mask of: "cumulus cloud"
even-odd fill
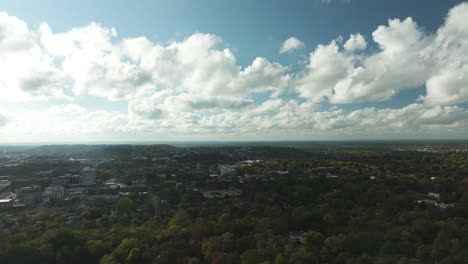
[[[30,31],[26,23],[15,17],[11,16],[4,12],[0,12],[0,70],[3,74],[0,75],[0,90],[2,98],[7,99],[24,99],[54,97],[64,97],[63,89],[65,77],[61,70],[55,67],[52,57],[43,50],[37,42],[36,35]]]
[[[231,50],[219,48],[223,41],[216,35],[199,33],[194,34],[179,42],[173,42],[167,45],[156,44],[144,37],[117,40],[117,30],[94,23],[62,33],[54,33],[46,23],[42,24],[37,32],[31,31],[23,21],[4,13],[0,14],[0,55],[2,59],[1,69],[13,73],[0,77],[0,86],[6,96],[54,97],[61,96],[69,83],[75,95],[92,95],[104,97],[110,100],[136,100],[150,97],[157,91],[170,90],[172,96],[190,96],[194,94],[205,96],[205,105],[223,104],[219,97],[241,97],[245,102],[249,94],[270,91],[276,96],[294,85],[299,95],[316,103],[327,98],[331,103],[350,103],[364,101],[380,101],[389,99],[400,90],[426,85],[428,94],[420,98],[431,105],[460,103],[467,100],[467,40],[465,16],[468,12],[467,2],[451,9],[444,24],[435,34],[426,33],[411,19],[390,19],[387,26],[379,26],[372,34],[372,39],[381,50],[373,53],[365,52],[368,43],[360,33],[352,34],[345,43],[333,41],[326,45],[320,45],[310,54],[308,65],[292,79],[286,66],[257,57],[249,66],[242,69]],[[304,43],[292,36],[283,43],[280,53],[289,52],[304,47]],[[201,104],[190,104],[196,107]]]
[[[351,34],[350,37],[343,46],[345,50],[351,52],[355,51],[362,50],[366,49],[367,45],[367,43],[365,40],[365,39],[361,34],[357,33],[358,34]]]
[[[320,45],[311,53],[309,63],[304,71],[299,74],[297,80],[297,90],[302,97],[317,101],[328,98],[331,103],[349,103],[365,101],[381,101],[389,99],[400,90],[426,85],[427,95],[421,98],[427,103],[432,105],[461,103],[468,100],[468,83],[466,77],[468,61],[468,37],[467,33],[468,25],[465,18],[468,13],[468,3],[462,3],[450,11],[443,26],[434,34],[425,33],[410,17],[404,20],[396,19],[390,19],[387,26],[379,26],[372,34],[373,39],[378,45],[380,50],[374,53],[363,55],[356,52],[366,48],[367,44],[362,36],[358,34],[352,36],[344,45],[344,51],[334,41],[327,45]],[[330,70],[336,67],[335,71]]]
[[[336,41],[332,41],[329,45],[320,45],[310,55],[309,63],[304,71],[297,75],[295,87],[301,96],[317,103],[321,101],[323,98],[332,96],[333,88],[337,85],[339,81],[349,76],[353,69],[353,58],[341,52]]]
[[[194,93],[210,96],[224,95],[229,96],[243,96],[254,92],[271,91],[281,92],[287,87],[290,77],[285,73],[287,68],[277,63],[272,63],[264,58],[256,58],[251,65],[243,69],[237,65],[235,57],[229,49],[215,49],[221,41],[216,35],[197,33],[180,42],[174,42],[166,47],[152,43],[144,38],[130,39],[124,40],[121,46],[123,54],[129,56],[141,69],[151,74],[156,84],[162,87],[170,87],[177,92]]]
[[[47,24],[42,24],[40,28],[40,34],[41,44],[53,55],[61,59],[63,71],[73,79],[73,92],[78,95],[88,94],[105,97],[111,100],[128,99],[135,94],[143,90],[152,88],[151,76],[136,65],[127,62],[121,55],[116,47],[112,44],[112,40],[116,35],[116,30],[112,28],[105,28],[95,23],[92,23],[85,27],[73,29],[67,32],[54,34]]]
[[[305,44],[301,41],[298,39],[294,37],[291,37],[285,41],[280,49],[280,54],[288,52],[292,52],[296,50],[301,49],[305,47]]]
[[[230,96],[212,96],[208,97],[197,94],[183,94],[166,96],[166,95],[157,94],[156,96],[145,98],[137,98],[129,102],[129,112],[136,117],[140,117],[152,119],[172,118],[176,118],[183,112],[204,112],[227,111],[241,111],[254,105],[253,100]]]
[[[268,100],[264,102],[253,111],[254,113],[259,114],[269,113],[276,112],[285,102],[281,99],[271,99],[273,100]]]
[[[94,22],[85,27],[74,29],[68,32],[54,34],[46,24],[41,25],[41,41],[48,51],[61,58],[63,69],[74,81],[73,92],[78,95],[87,94],[104,97],[110,100],[129,100],[129,109],[132,114],[158,119],[167,116],[167,112],[213,109],[229,109],[245,107],[252,102],[245,97],[253,93],[270,91],[278,95],[289,86],[290,77],[286,72],[287,68],[277,63],[273,63],[264,58],[257,58],[248,66],[243,69],[236,63],[236,59],[231,50],[218,48],[223,42],[217,35],[196,33],[179,42],[173,42],[167,45],[156,44],[143,37],[126,39],[117,42],[113,41],[116,35],[115,29],[102,27]]]
[[[466,18],[468,14],[468,3],[463,3],[450,10],[444,25],[437,31],[431,50],[435,61],[435,71],[427,81],[427,95],[423,98],[427,103],[435,105],[438,104],[451,104],[464,102],[468,101],[468,22]]]
[[[301,96],[315,100],[327,96],[332,103],[349,103],[363,101],[379,101],[388,99],[398,91],[404,88],[411,88],[424,84],[424,80],[429,77],[430,71],[424,63],[424,53],[429,43],[412,20],[409,18],[403,21],[397,19],[389,20],[389,26],[380,26],[373,34],[373,38],[382,51],[363,57],[351,52],[356,50],[356,41],[359,37],[352,37],[345,44],[346,52],[342,51],[335,41],[325,46],[321,45],[311,54],[309,64],[298,80],[298,90]]]
[[[247,98],[250,94],[264,92],[271,92],[276,95],[281,94],[289,85],[290,77],[286,72],[286,67],[279,64],[270,62],[266,59],[258,57],[248,66],[243,69],[236,64],[236,60],[232,52],[228,49],[215,49],[222,41],[215,35],[197,33],[180,42],[174,42],[166,46],[154,44],[145,38],[126,39],[120,44],[122,54],[129,57],[140,69],[150,74],[155,86],[159,87],[156,92],[151,92],[154,96],[150,95],[142,96],[134,96],[129,105],[129,111],[136,116],[142,116],[158,118],[167,117],[179,112],[232,110],[237,111],[245,108],[253,104],[252,100]]]
[[[357,136],[410,137],[418,134],[430,137],[445,136],[463,137],[468,128],[468,113],[466,109],[450,105],[468,101],[468,22],[465,18],[468,13],[468,3],[463,3],[450,10],[443,25],[434,33],[425,32],[412,18],[388,20],[387,25],[378,26],[367,41],[360,33],[351,34],[346,41],[338,39],[318,46],[309,54],[306,66],[292,74],[289,67],[258,57],[245,67],[240,66],[233,51],[223,46],[222,38],[212,34],[196,33],[182,40],[164,44],[154,42],[143,36],[119,40],[115,29],[94,23],[64,32],[55,33],[46,23],[33,32],[22,20],[0,12],[0,71],[10,73],[0,75],[1,100],[83,96],[97,96],[110,100],[123,100],[128,102],[127,112],[91,111],[77,104],[54,105],[46,111],[31,111],[26,114],[0,113],[0,138],[19,141],[44,140],[66,135],[72,140],[91,138],[108,140],[120,136],[154,139],[154,135],[175,134],[211,134],[238,135],[290,137],[339,137],[345,134]],[[333,104],[387,100],[403,89],[409,89],[425,85],[427,91],[418,102],[399,109],[365,108],[347,113],[337,106],[326,111],[319,111],[320,102],[327,100]],[[280,53],[291,52],[306,46],[299,40],[293,37],[284,42]]]

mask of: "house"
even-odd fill
[[[292,242],[299,243],[303,243],[304,240],[303,233],[304,232],[292,231],[290,232],[289,233],[289,238],[290,238]]]

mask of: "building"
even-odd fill
[[[454,207],[454,204],[448,204],[440,202],[438,202],[431,200],[426,199],[424,200],[418,200],[417,202],[418,204],[422,204],[431,205],[440,208],[445,209]]]
[[[440,194],[431,192],[430,191],[427,195],[428,197],[433,198],[440,200]]]
[[[66,186],[73,186],[80,185],[82,181],[82,176],[80,175],[75,175],[67,174],[63,176],[58,177],[60,178],[61,185]]]
[[[112,189],[125,188],[126,186],[125,184],[121,183],[115,178],[111,178],[103,183],[103,188],[108,189]]]
[[[39,186],[32,186],[30,187],[24,187],[19,189],[17,194],[20,201],[22,203],[26,205],[35,205],[40,202],[41,202],[42,195],[41,190]]]
[[[304,241],[303,232],[294,231],[290,231],[292,232],[289,232],[289,238],[290,238],[292,242],[299,243],[303,243]]]
[[[11,190],[11,182],[8,180],[0,180],[0,198],[6,196],[10,194]]]
[[[82,175],[76,175],[68,174],[59,177],[60,179],[60,185],[67,187],[70,186],[70,187],[83,186],[94,186],[96,183],[96,178],[95,169],[88,167],[87,167],[82,170]]]
[[[61,186],[50,186],[52,187],[47,187],[42,194],[42,200],[46,202],[50,201],[52,199],[60,199],[64,197],[65,193],[65,191],[63,187]]]
[[[24,187],[35,186],[39,186],[42,188],[44,188],[48,186],[49,184],[49,180],[46,178],[24,178],[20,179],[12,179],[11,182],[11,190],[12,192],[16,192],[20,189]]]
[[[209,190],[205,190],[201,191],[202,194],[204,198],[208,199],[217,198],[228,198],[240,196],[242,192],[238,189],[230,187],[230,188],[223,189]]]
[[[0,209],[12,207],[13,205],[13,199],[0,199]]]
[[[199,161],[196,165],[196,170],[199,172],[207,172],[211,170],[211,168],[212,164],[211,164],[207,161]],[[216,166],[215,167],[216,169]]]
[[[220,176],[222,177],[226,176],[230,176],[234,174],[235,172],[235,168],[231,167],[233,166],[227,165],[219,165],[218,167],[220,171]]]
[[[95,169],[87,167],[82,170],[82,184],[88,186],[97,184],[96,183],[96,178]]]

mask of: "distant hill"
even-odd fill
[[[37,147],[27,150],[27,152],[31,154],[48,155],[69,154],[73,154],[85,152],[94,151],[102,148],[106,146],[98,145],[87,145],[81,144],[79,145],[45,145]]]
[[[33,148],[30,146],[0,146],[0,152],[21,152]]]
[[[167,151],[177,148],[169,145],[90,145],[80,144],[78,145],[46,145],[22,150],[28,154],[41,155],[61,155],[72,156],[76,158],[103,158],[121,156],[128,156],[137,151],[139,155],[147,155],[157,151]]]

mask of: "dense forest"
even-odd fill
[[[237,169],[238,175],[286,171],[290,174],[262,180],[254,180],[243,183],[241,196],[233,198],[205,199],[189,188],[179,189],[155,180],[151,188],[161,198],[155,201],[142,194],[130,194],[119,199],[111,208],[104,204],[96,203],[74,209],[74,214],[80,216],[78,220],[68,219],[58,212],[40,211],[34,214],[20,213],[18,221],[12,222],[4,214],[0,216],[0,223],[4,227],[0,233],[0,263],[131,263],[204,263],[281,264],[285,263],[402,264],[432,263],[457,264],[468,263],[468,155],[463,153],[449,153],[336,151],[319,158],[300,158],[270,159],[254,165]],[[109,166],[99,170],[99,177],[130,177],[139,173],[153,178],[157,171],[137,167],[113,169]],[[175,181],[204,181],[203,175],[175,173]],[[438,193],[440,197],[430,200],[427,193]],[[437,204],[451,205],[443,208]],[[294,234],[301,239],[293,239]],[[429,203],[417,201],[434,201]]]

